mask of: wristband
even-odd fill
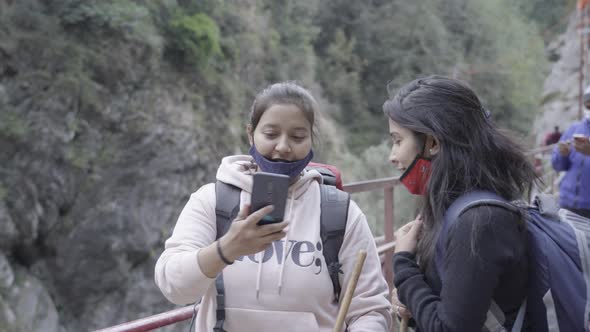
[[[218,240],[216,245],[218,254],[220,258],[226,265],[230,265],[234,263],[235,262],[230,262],[223,254],[221,248],[220,241]]]

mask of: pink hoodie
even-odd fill
[[[322,253],[319,227],[320,209],[320,198],[319,185],[322,177],[315,171],[308,171],[290,187],[285,220],[290,221],[286,237],[275,242],[264,251],[257,254],[240,258],[223,270],[226,298],[226,316],[224,327],[226,331],[286,332],[293,331],[333,331],[339,305],[332,304],[333,288]],[[207,184],[193,194],[181,213],[171,237],[166,241],[165,250],[158,260],[155,269],[155,281],[167,299],[176,304],[194,303],[203,297],[196,319],[196,331],[212,331],[215,323],[216,291],[214,280],[203,274],[198,263],[198,251],[215,241],[216,234],[215,199],[215,184]],[[388,300],[388,288],[381,272],[381,266],[372,235],[364,215],[355,203],[351,200],[345,236],[339,257],[343,273],[341,277],[342,293],[346,290],[359,249],[365,249],[368,254],[346,318],[346,324],[349,332],[368,331],[389,331],[391,326],[390,304]],[[252,159],[248,156],[231,156],[223,159],[217,173],[217,179],[241,188],[241,205],[249,203],[252,185],[252,171],[247,167]]]

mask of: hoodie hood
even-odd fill
[[[233,185],[251,194],[253,182],[253,178],[252,175],[257,171],[257,167],[252,157],[248,155],[236,155],[223,158],[217,172],[216,179],[223,182]],[[315,170],[304,170],[299,178],[289,186],[289,199],[297,199],[303,195],[313,181],[317,181],[318,183],[322,183],[322,178],[320,173]]]

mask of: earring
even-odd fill
[[[433,152],[433,149],[431,149],[433,148],[429,149],[429,152],[432,156]]]

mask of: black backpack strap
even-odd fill
[[[340,190],[333,186],[325,185],[320,185],[321,201],[320,234],[323,247],[323,254],[333,286],[334,294],[334,302],[338,303],[341,291],[341,287],[338,274],[342,274],[341,265],[338,255],[343,242],[348,215],[348,211],[350,200],[350,195]]]
[[[216,228],[217,230],[216,239],[218,239],[226,233],[231,223],[235,218],[239,211],[240,196],[241,190],[234,186],[217,180],[215,189],[216,193],[216,206],[215,210],[216,216]],[[217,293],[216,323],[214,328],[214,332],[225,332],[223,326],[225,319],[225,292],[223,278],[223,274],[222,272],[218,274],[215,282]]]
[[[220,272],[215,281],[217,292],[216,300],[217,304],[216,313],[216,321],[215,325],[213,329],[214,332],[227,332],[223,329],[223,325],[225,320],[225,292],[223,278],[223,274]]]
[[[235,218],[239,211],[239,206],[241,189],[235,186],[219,181],[217,181],[215,186],[216,196],[216,206],[215,210],[216,216],[216,226],[217,232],[216,239],[218,239],[226,233],[231,223]]]

